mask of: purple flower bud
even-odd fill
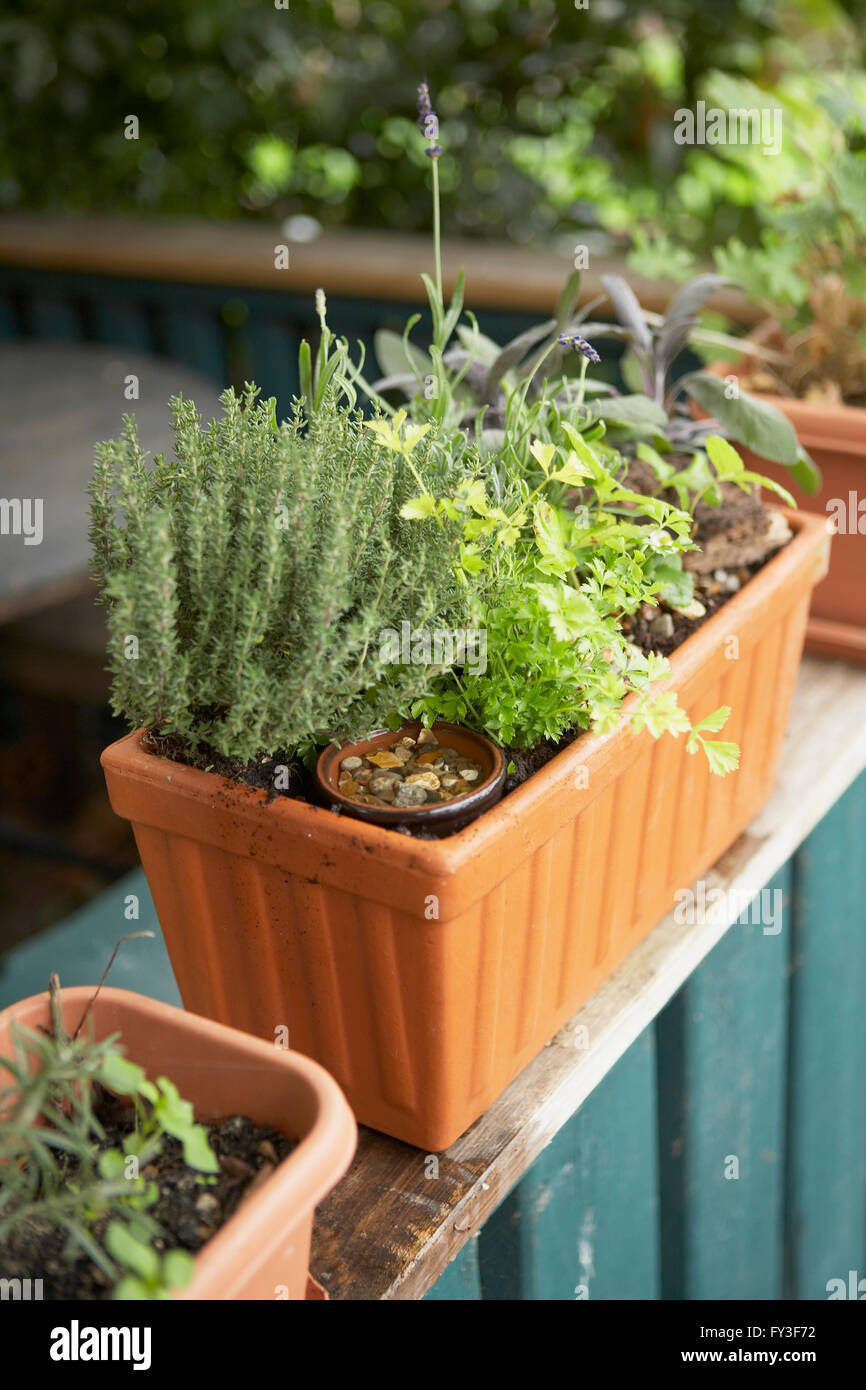
[[[432,159],[438,159],[442,152],[442,147],[438,144],[439,128],[438,118],[432,108],[428,83],[422,82],[417,87],[418,123],[426,138],[430,143],[425,153]]]
[[[432,113],[432,108],[431,104],[428,84],[423,82],[418,85],[417,92],[417,103],[419,115],[418,124],[424,130],[426,120]]]
[[[563,334],[559,335],[558,340],[561,345],[577,352],[591,362],[597,364],[601,362],[600,354],[583,338],[577,334]]]

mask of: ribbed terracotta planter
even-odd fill
[[[774,784],[813,586],[826,570],[829,537],[823,519],[791,513],[796,538],[673,655],[671,684],[694,722],[726,703],[733,709],[723,736],[741,744],[742,767],[726,779],[712,778],[702,755],[687,755],[684,738],[637,736],[625,722],[609,736],[584,736],[477,821],[445,840],[424,842],[284,797],[267,805],[262,794],[145,753],[137,731],[107,749],[102,758],[113,808],[131,822],[186,1006],[270,1038],[277,1023],[289,1025],[292,1045],[323,1063],[341,1083],[360,1121],[426,1149],[443,1149],[461,1134],[671,907],[677,888],[688,887],[719,858],[765,802]]]
[[[794,492],[804,506],[832,518],[840,501],[844,503],[846,518],[850,512],[854,525],[835,533],[828,577],[814,593],[807,627],[806,648],[812,652],[866,664],[866,408],[824,406],[771,394],[750,393],[781,411],[791,422],[800,441],[822,473],[821,491],[810,496],[798,490],[788,469],[740,450],[749,467],[772,477]],[[737,368],[716,366],[713,371],[720,376],[737,372]],[[864,502],[862,516],[858,511],[858,502]]]
[[[176,1297],[195,1300],[303,1300],[309,1296],[306,1284],[314,1207],[336,1185],[351,1161],[357,1138],[355,1121],[337,1085],[319,1066],[305,1057],[168,1005],[125,990],[103,988],[92,1012],[98,1040],[119,1031],[127,1056],[145,1068],[152,1080],[165,1074],[193,1104],[197,1119],[243,1114],[299,1141],[296,1148],[196,1255],[194,1281]],[[14,1020],[32,1029],[51,1026],[48,992],[24,1000],[0,1012],[0,1056],[12,1054],[11,1025]],[[94,991],[88,986],[62,990],[63,1019],[70,1032],[76,1028]]]

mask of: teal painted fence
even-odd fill
[[[254,379],[265,397],[275,396],[283,414],[297,390],[297,349],[303,336],[315,342],[319,334],[313,296],[221,286],[194,286],[114,277],[0,267],[0,337],[72,342],[95,342],[169,356],[200,371],[218,383],[239,386]],[[429,331],[426,306],[328,296],[328,316],[332,331],[365,348],[365,371],[371,381],[379,375],[373,351],[373,335],[379,327],[390,327],[401,332],[410,312],[423,313],[414,335],[419,343]],[[535,321],[532,315],[486,312],[479,315],[480,327],[497,341],[504,342]]]
[[[558,1135],[426,1296],[445,1300],[705,1299],[826,1300],[828,1280],[866,1276],[866,847],[866,773],[843,797],[769,886],[783,895],[782,929],[774,936],[760,925],[736,924]]]
[[[221,286],[172,284],[167,282],[0,266],[0,338],[71,342],[93,342],[170,357],[202,372],[217,384],[239,386],[254,380],[265,398],[276,396],[279,414],[285,415],[298,388],[297,353],[302,337],[317,343],[319,331],[312,295]],[[410,313],[421,314],[412,339],[421,345],[431,337],[429,309],[425,303],[389,303],[348,296],[328,296],[328,321],[335,334],[348,338],[356,363],[363,349],[364,372],[369,382],[381,375],[374,354],[374,333],[383,326],[402,333]],[[477,314],[480,329],[498,343],[504,343],[541,319],[553,306],[539,306],[539,314],[484,310]],[[608,341],[596,375],[615,382],[622,347]],[[683,368],[699,365],[686,356]]]

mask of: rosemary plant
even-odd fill
[[[223,394],[224,419],[204,427],[192,403],[174,399],[175,458],[159,457],[147,468],[130,418],[121,438],[100,446],[92,487],[91,531],[95,568],[108,614],[114,707],[133,722],[246,761],[285,749],[289,754],[338,733],[362,734],[424,694],[438,670],[390,663],[382,652],[378,633],[408,620],[415,626],[462,627],[468,597],[453,564],[459,537],[453,527],[420,534],[400,514],[421,480],[454,479],[456,464],[420,431],[402,433],[402,448],[386,457],[349,403],[355,398],[344,346],[324,338],[314,371],[307,347],[301,363],[304,392],[289,421],[276,426],[273,401],[260,403],[255,388]]]

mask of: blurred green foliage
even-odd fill
[[[419,231],[429,226],[428,166],[415,121],[415,82],[427,77],[441,122],[445,231],[536,242],[594,227],[623,240],[636,223],[650,223],[700,250],[735,233],[750,238],[757,229],[748,212],[759,192],[753,173],[706,150],[684,149],[673,142],[673,112],[696,99],[708,74],[718,71],[767,87],[783,73],[854,60],[862,47],[863,0],[653,0],[590,0],[587,9],[559,0],[292,0],[285,9],[270,0],[130,0],[114,8],[87,0],[6,0],[0,22],[0,206],[204,215],[210,217],[311,215],[324,222]],[[139,117],[139,139],[124,138],[128,115]]]
[[[761,308],[770,320],[761,329],[765,345],[784,356],[773,365],[762,363],[762,389],[793,391],[797,395],[837,393],[852,405],[866,402],[866,72],[821,71],[785,74],[772,87],[759,90],[747,81],[715,73],[704,84],[707,104],[725,110],[751,110],[772,105],[778,118],[779,150],[769,159],[758,144],[734,143],[718,145],[718,158],[745,173],[761,191],[752,208],[760,234],[748,243],[736,235],[712,249],[717,271],[742,287],[750,302]],[[685,280],[698,266],[687,248],[674,245],[664,230],[654,239],[652,229],[640,229],[628,260],[631,268],[651,277],[662,274]]]

